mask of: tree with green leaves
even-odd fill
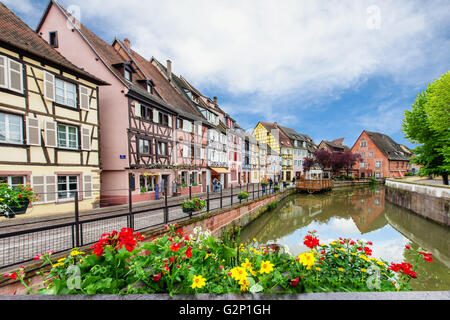
[[[405,117],[403,121],[403,131],[410,142],[420,145],[414,151],[415,156],[411,162],[423,166],[420,170],[420,175],[437,175],[442,176],[444,185],[449,185],[448,176],[450,172],[450,70],[438,79],[429,84],[426,90],[418,95],[413,105],[411,111],[405,111]]]

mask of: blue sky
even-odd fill
[[[344,137],[347,145],[352,146],[362,130],[378,131],[389,135],[397,142],[412,146],[402,135],[401,126],[404,111],[410,109],[418,93],[426,89],[428,83],[450,70],[450,2],[446,0],[427,1],[413,0],[381,1],[302,1],[286,0],[279,2],[265,0],[245,2],[234,0],[224,2],[197,0],[186,1],[176,0],[155,1],[83,0],[60,0],[64,7],[77,10],[83,23],[109,43],[115,38],[129,38],[134,49],[149,59],[153,56],[163,63],[170,58],[175,73],[183,76],[207,96],[217,96],[223,109],[232,115],[243,128],[250,130],[260,121],[277,122],[311,136],[316,143]],[[48,2],[33,0],[2,0],[6,5],[29,25],[35,28]]]

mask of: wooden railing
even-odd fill
[[[296,185],[297,189],[301,190],[314,191],[318,191],[328,189],[330,189],[334,187],[334,185],[333,181],[328,179],[316,180],[312,179],[314,180],[298,180],[296,181]]]

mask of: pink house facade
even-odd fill
[[[55,49],[76,65],[104,80],[111,85],[99,88],[101,181],[101,201],[103,205],[121,204],[128,202],[128,191],[130,186],[134,186],[132,193],[133,202],[155,199],[157,189],[160,197],[163,186],[167,186],[168,193],[171,194],[173,181],[177,178],[173,166],[177,163],[175,134],[178,111],[174,106],[166,102],[162,96],[164,84],[148,78],[137,63],[124,53],[120,43],[108,44],[94,34],[82,24],[71,17],[69,13],[56,2],[51,1],[37,29],[37,33],[47,41],[57,39]]]

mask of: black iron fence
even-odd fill
[[[9,268],[32,261],[36,255],[52,250],[55,254],[64,252],[76,247],[81,247],[94,244],[104,233],[109,233],[113,230],[119,230],[125,227],[140,231],[156,229],[164,225],[179,221],[188,220],[214,210],[230,207],[235,204],[254,200],[276,192],[274,186],[263,186],[259,184],[249,184],[222,190],[211,192],[208,187],[205,193],[193,195],[191,187],[187,196],[183,198],[170,198],[166,188],[163,198],[157,201],[133,202],[132,192],[128,192],[129,198],[127,203],[121,206],[115,206],[97,211],[80,213],[80,195],[77,191],[73,191],[73,215],[50,218],[44,220],[28,221],[23,223],[17,222],[0,223],[0,270]],[[182,211],[181,201],[195,197],[202,197],[206,202],[205,208],[200,212],[195,212],[190,216]],[[238,194],[243,191],[247,191],[250,196],[245,199],[238,198]],[[280,185],[280,191],[287,187]]]

